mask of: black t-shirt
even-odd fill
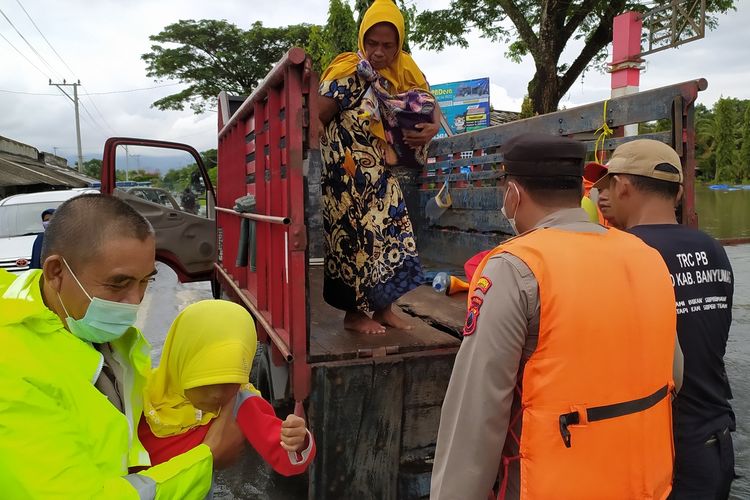
[[[703,232],[677,224],[635,226],[628,230],[662,254],[671,275],[677,303],[677,333],[685,361],[682,387],[675,401],[674,423],[676,439],[692,442],[706,441],[713,433],[727,427],[735,429],[735,417],[729,402],[732,395],[724,363],[724,358],[732,316],[734,281],[731,265],[724,249],[717,241]]]

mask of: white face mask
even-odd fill
[[[48,228],[50,221],[43,221],[42,224],[44,230],[46,230]]]
[[[515,234],[518,234],[518,230],[516,224],[515,218],[517,214],[518,207],[520,203],[520,194],[518,189],[515,183],[509,183],[507,188],[506,188],[503,200],[503,205],[501,209],[501,212],[508,221],[512,228]],[[515,210],[511,218],[506,210],[506,206],[507,196],[511,185],[515,190],[519,201],[516,206]]]

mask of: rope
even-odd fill
[[[605,100],[603,107],[603,124],[595,132],[596,139],[594,153],[594,161],[600,162],[599,152],[604,150],[605,141],[615,132],[608,126],[607,119],[607,108],[609,100]]]
[[[504,500],[506,499],[510,470],[510,464],[521,459],[520,450],[521,441],[520,443],[521,436],[515,433],[515,428],[523,415],[522,394],[522,390],[520,386],[520,382],[517,382],[515,389],[515,397],[517,397],[521,405],[515,413],[511,417],[508,427],[508,435],[519,449],[519,453],[515,455],[510,454],[509,440],[506,440],[503,450],[502,456],[503,478],[501,482],[496,500]]]

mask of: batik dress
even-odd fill
[[[323,158],[322,187],[322,207],[325,235],[325,265],[324,298],[331,306],[348,311],[376,311],[391,304],[404,294],[420,285],[423,279],[412,225],[408,215],[403,194],[397,180],[385,164],[383,149],[378,138],[370,132],[370,115],[363,110],[379,104],[371,102],[372,94],[367,92],[369,86],[360,76],[354,75],[321,83],[320,94],[336,100],[340,111],[324,129],[321,139],[321,150]]]

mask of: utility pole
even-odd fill
[[[129,154],[128,147],[126,144],[124,147],[125,151],[126,159],[125,181],[128,181],[129,173]]]
[[[81,143],[80,123],[79,114],[79,109],[78,88],[81,84],[79,79],[76,83],[67,84],[65,79],[62,83],[53,83],[50,78],[49,83],[50,86],[55,86],[67,97],[73,102],[75,111],[75,118],[77,141],[78,163],[78,171],[83,173],[83,159]],[[62,87],[73,86],[73,97],[70,96]]]

